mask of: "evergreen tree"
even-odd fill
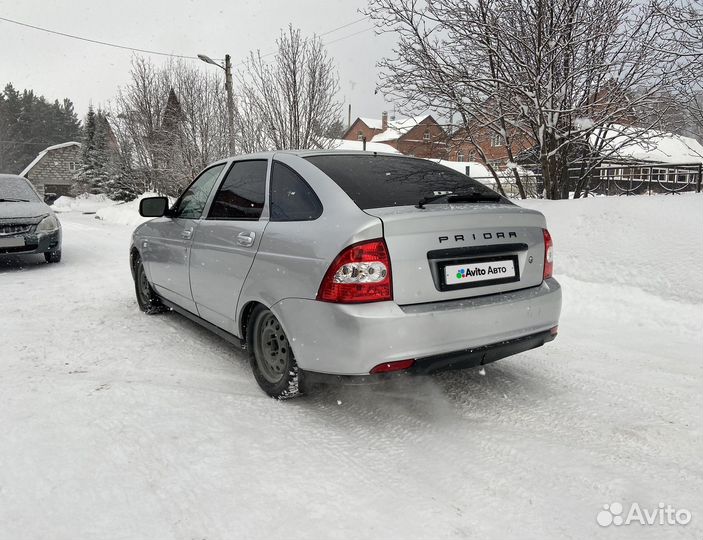
[[[81,129],[71,101],[67,99],[50,103],[42,96],[37,96],[31,89],[20,92],[9,82],[0,93],[0,172],[17,174],[31,162],[41,150],[52,145],[80,139]]]
[[[104,193],[111,197],[122,194],[116,192],[114,187],[119,181],[120,169],[119,156],[107,115],[100,109],[96,112],[91,105],[86,117],[80,166],[77,176],[77,190],[81,193],[90,193],[95,194]]]
[[[81,152],[81,159],[78,172],[76,176],[77,182],[76,190],[80,193],[96,193],[96,188],[94,182],[97,176],[98,165],[96,160],[95,151],[96,119],[96,114],[91,104],[85,119],[83,132]]]

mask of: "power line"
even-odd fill
[[[369,19],[369,16],[365,16],[361,18],[326,32],[318,35],[318,37],[324,37],[324,36],[337,31],[348,27],[363,21]]]
[[[198,60],[198,58],[194,56],[181,55],[133,47],[97,40],[57,31],[33,25],[10,19],[4,17],[0,17],[0,20],[21,26],[37,30],[56,35],[88,42],[105,46],[149,54],[179,58]]]
[[[367,28],[362,30],[343,37],[335,39],[331,41],[324,43],[324,45],[328,46],[328,45],[341,41],[355,36],[369,31],[374,30],[373,26],[372,28]]]
[[[198,57],[194,56],[182,55],[134,47],[93,39],[46,28],[3,17],[0,17],[0,20],[13,24],[51,34],[105,46],[126,50],[148,54],[193,60],[198,60]],[[368,19],[370,17],[366,16],[320,34],[320,38]],[[328,44],[342,40],[372,29],[367,29],[330,42]],[[275,54],[275,52],[271,52],[261,56],[263,58]],[[238,66],[244,64],[244,61],[236,65]]]
[[[373,30],[375,28],[370,27],[336,39],[323,43],[323,45],[327,46],[334,43],[350,38],[363,33]],[[342,26],[330,31],[318,35],[318,37],[324,36],[336,31],[347,27],[357,23],[365,20],[369,18],[368,16],[362,18]],[[269,56],[275,55],[278,51],[274,51],[267,53],[260,56],[262,58],[271,57]],[[242,61],[234,65],[234,67],[239,67],[245,65],[247,61]]]

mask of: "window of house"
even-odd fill
[[[303,178],[287,166],[279,162],[274,161],[272,167],[270,194],[270,215],[271,221],[308,221],[317,219],[322,213],[322,205],[319,199],[312,189]]]
[[[362,131],[359,131],[357,137],[357,139],[358,141],[362,141],[364,137],[364,135]]]
[[[73,161],[71,161],[68,163],[69,171],[73,172],[78,170],[78,163]]]
[[[476,161],[477,153],[474,151],[473,150],[469,152],[468,157],[468,161]]]
[[[266,176],[268,164],[268,160],[252,160],[235,162],[227,174],[216,194],[207,219],[242,220],[257,220],[262,213],[265,197]]]
[[[492,134],[491,135],[491,139],[490,143],[492,147],[500,147],[504,145],[504,140],[503,138],[500,134],[494,133]]]
[[[464,160],[464,154],[460,152],[458,153],[457,154],[457,161],[459,162],[463,162]]]
[[[423,141],[426,142],[430,142],[431,140],[431,135],[429,130],[426,130],[423,135]]]

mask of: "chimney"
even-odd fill
[[[383,110],[381,119],[382,121],[382,130],[385,131],[388,127],[388,112]]]

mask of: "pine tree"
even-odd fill
[[[0,171],[17,174],[31,162],[41,150],[51,145],[78,140],[81,133],[81,127],[70,100],[65,99],[61,102],[55,101],[51,104],[42,96],[38,96],[31,90],[18,91],[9,82],[0,93],[0,154]]]
[[[107,114],[99,109],[95,111],[91,106],[86,117],[80,167],[77,176],[79,193],[105,194],[116,200],[129,200],[135,196],[131,193],[127,193],[121,186],[125,183],[123,176],[128,174],[128,168],[121,160]]]
[[[81,151],[81,159],[78,172],[76,176],[76,189],[78,193],[95,193],[95,180],[97,176],[98,165],[96,161],[95,154],[96,118],[96,114],[91,104],[84,122],[83,137]]]

